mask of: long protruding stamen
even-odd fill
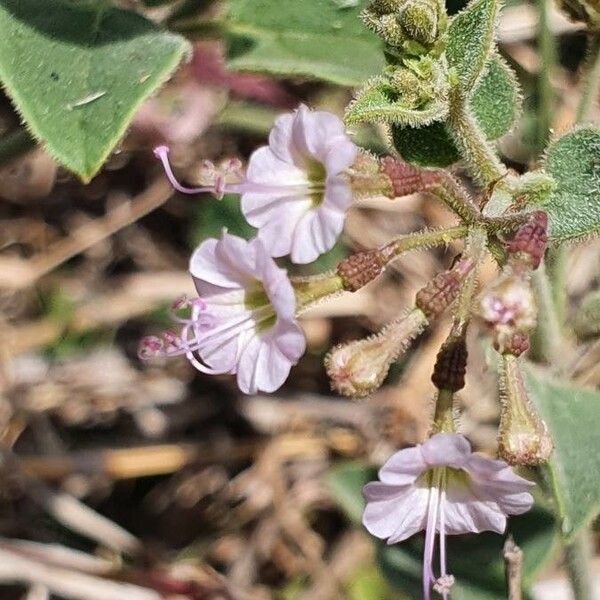
[[[440,547],[439,551],[440,557],[440,574],[441,578],[445,578],[447,574],[446,559],[446,540],[445,529],[446,525],[445,520],[445,513],[444,506],[446,495],[445,485],[443,485],[440,495],[440,517],[439,530],[440,536],[439,541]],[[443,599],[447,600],[448,596],[448,592],[444,589],[442,592]],[[446,476],[444,473],[444,480]]]
[[[438,504],[439,506],[438,497],[439,493],[438,484],[438,477],[437,473],[430,489],[428,506],[424,553],[422,582],[423,586],[423,600],[430,600],[431,596],[431,587],[434,580],[432,565],[435,541],[437,520]]]
[[[169,181],[175,190],[185,194],[214,193],[214,188],[205,186],[201,187],[191,188],[181,185],[175,176],[172,169],[168,158],[169,150],[167,146],[162,145],[154,148],[154,154],[161,162],[166,175]]]

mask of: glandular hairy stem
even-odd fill
[[[305,277],[294,277],[290,278],[296,297],[296,314],[299,314],[317,303],[331,298],[336,296],[344,290],[342,278],[334,271],[318,275]]]
[[[337,268],[337,275],[341,278],[344,291],[357,291],[378,277],[393,260],[403,253],[414,249],[425,248],[446,244],[453,240],[464,238],[468,230],[466,226],[457,226],[448,229],[425,231],[400,237],[380,248],[363,252],[356,253],[341,261]]]
[[[466,239],[463,259],[469,259],[473,264],[473,268],[465,279],[460,290],[456,306],[452,329],[449,337],[457,339],[464,337],[471,316],[474,297],[477,285],[477,277],[486,252],[487,235],[484,229],[477,227],[471,229]]]

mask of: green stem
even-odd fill
[[[540,68],[538,80],[538,101],[537,144],[538,150],[542,151],[546,146],[552,126],[555,104],[555,95],[552,83],[552,79],[556,64],[556,50],[554,37],[549,28],[549,0],[537,0],[539,17],[538,28],[538,53],[540,57]]]
[[[530,355],[531,359],[555,365],[561,364],[560,356],[565,352],[561,327],[555,307],[551,285],[543,261],[538,268],[532,275],[532,283],[536,298],[538,310],[537,321],[537,327],[532,337],[532,345]]]
[[[582,87],[580,99],[576,114],[576,123],[580,123],[588,119],[592,108],[594,104],[597,100],[600,89],[600,35],[594,34],[590,34],[588,42],[588,50],[583,69],[582,82]]]
[[[474,267],[465,278],[457,300],[455,309],[452,329],[448,338],[458,339],[464,336],[470,319],[473,300],[476,291],[478,274],[485,255],[487,236],[484,229],[477,228],[473,228],[467,237],[465,243],[465,248],[463,254],[463,258],[467,258],[473,261]]]
[[[572,586],[575,600],[593,600],[593,588],[590,571],[591,542],[589,532],[584,528],[573,540],[565,544],[564,551],[565,566]]]
[[[6,135],[0,139],[0,165],[8,163],[14,160],[34,147],[36,143],[34,139],[29,134],[25,129],[17,129],[17,130]]]
[[[468,232],[467,226],[463,225],[459,225],[451,228],[434,230],[421,232],[400,237],[386,245],[382,250],[387,255],[389,254],[391,260],[408,251],[420,248],[427,248],[446,244],[451,241],[464,238]]]
[[[489,143],[468,109],[466,100],[457,86],[452,86],[449,101],[449,115],[448,122],[450,131],[463,159],[467,164],[474,178],[484,185],[493,183],[502,178],[507,172],[506,168],[498,157],[494,149]]]

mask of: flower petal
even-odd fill
[[[248,165],[246,175],[247,181],[256,184],[261,184],[271,186],[281,186],[283,190],[292,186],[297,186],[306,185],[308,181],[306,173],[300,168],[292,163],[286,162],[277,157],[269,147],[265,146],[256,150],[251,156]]]
[[[241,391],[247,394],[254,394],[258,391],[273,392],[281,386],[287,377],[292,365],[296,363],[304,351],[305,345],[305,340],[300,328],[296,323],[288,321],[277,322],[273,329],[261,335],[255,335],[250,339],[241,352],[238,367],[238,374],[237,381]]]
[[[221,240],[211,239],[202,242],[192,255],[189,265],[189,271],[198,282],[206,282],[224,288],[236,288],[245,287],[251,279],[254,268],[254,256],[247,248],[248,243],[240,237],[225,234]]]
[[[295,113],[287,113],[277,117],[269,135],[269,147],[273,153],[279,160],[292,164],[295,162],[295,154],[292,137],[292,131]]]
[[[313,261],[321,254],[333,248],[344,226],[345,214],[332,210],[322,207],[312,210],[305,215],[297,224],[292,243],[291,258],[292,262],[299,264],[305,264]]]
[[[371,534],[381,539],[388,539],[388,544],[400,542],[425,528],[429,488],[419,488],[412,486],[392,486],[377,482],[373,482],[366,485],[363,489],[363,494],[366,501],[366,505],[362,519],[363,524]]]
[[[424,460],[420,446],[416,446],[401,450],[392,455],[379,471],[379,479],[386,484],[393,485],[404,485],[413,484],[416,480],[428,467]]]
[[[333,176],[327,178],[322,207],[327,209],[336,210],[345,213],[352,204],[352,190],[349,182],[345,176]]]
[[[421,449],[424,459],[429,467],[443,466],[447,466],[455,468],[462,468],[471,453],[471,445],[463,435],[450,433],[439,433],[432,436],[422,444]]]
[[[330,113],[322,111],[310,111],[305,105],[301,105],[296,112],[293,124],[293,141],[300,154],[308,154],[324,164],[330,149],[338,143],[340,139],[347,138],[343,122],[336,116]]]
[[[326,156],[325,161],[326,171],[328,175],[335,175],[351,167],[356,159],[358,152],[358,148],[348,137],[344,136],[335,141],[331,146]]]

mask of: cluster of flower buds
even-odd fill
[[[539,265],[543,257],[547,244],[547,214],[541,211],[537,211],[530,214],[526,222],[519,227],[514,236],[506,245],[508,259],[499,278],[485,291],[480,302],[480,315],[492,331],[494,347],[502,354],[507,353],[519,356],[529,349],[529,335],[535,325],[537,311],[531,283],[531,274]]]
[[[548,218],[543,211],[532,212],[506,244],[508,259],[500,277],[484,294],[480,303],[480,314],[492,331],[494,347],[501,355],[500,373],[502,406],[499,431],[499,455],[510,464],[523,465],[536,465],[547,460],[552,452],[553,445],[545,423],[539,416],[528,397],[518,357],[529,349],[529,336],[536,322],[536,307],[531,282],[532,271],[538,268],[546,250]]]
[[[365,397],[380,387],[388,373],[390,367],[407,348],[410,342],[453,303],[459,292],[461,283],[473,265],[469,259],[459,260],[452,269],[439,274],[416,294],[415,307],[405,316],[385,326],[380,332],[365,339],[357,340],[335,347],[326,357],[325,364],[332,388],[339,393],[351,397]],[[357,289],[363,285],[363,273],[370,273],[368,266],[363,270],[352,271],[354,276],[348,278],[348,269],[343,270],[346,274],[344,281],[346,289]],[[356,285],[357,279],[361,285]]]
[[[437,50],[439,55],[441,41],[447,28],[447,17],[444,4],[436,0],[373,0],[363,12],[362,17],[365,24],[386,42],[394,54],[399,53],[406,55],[423,55]]]

